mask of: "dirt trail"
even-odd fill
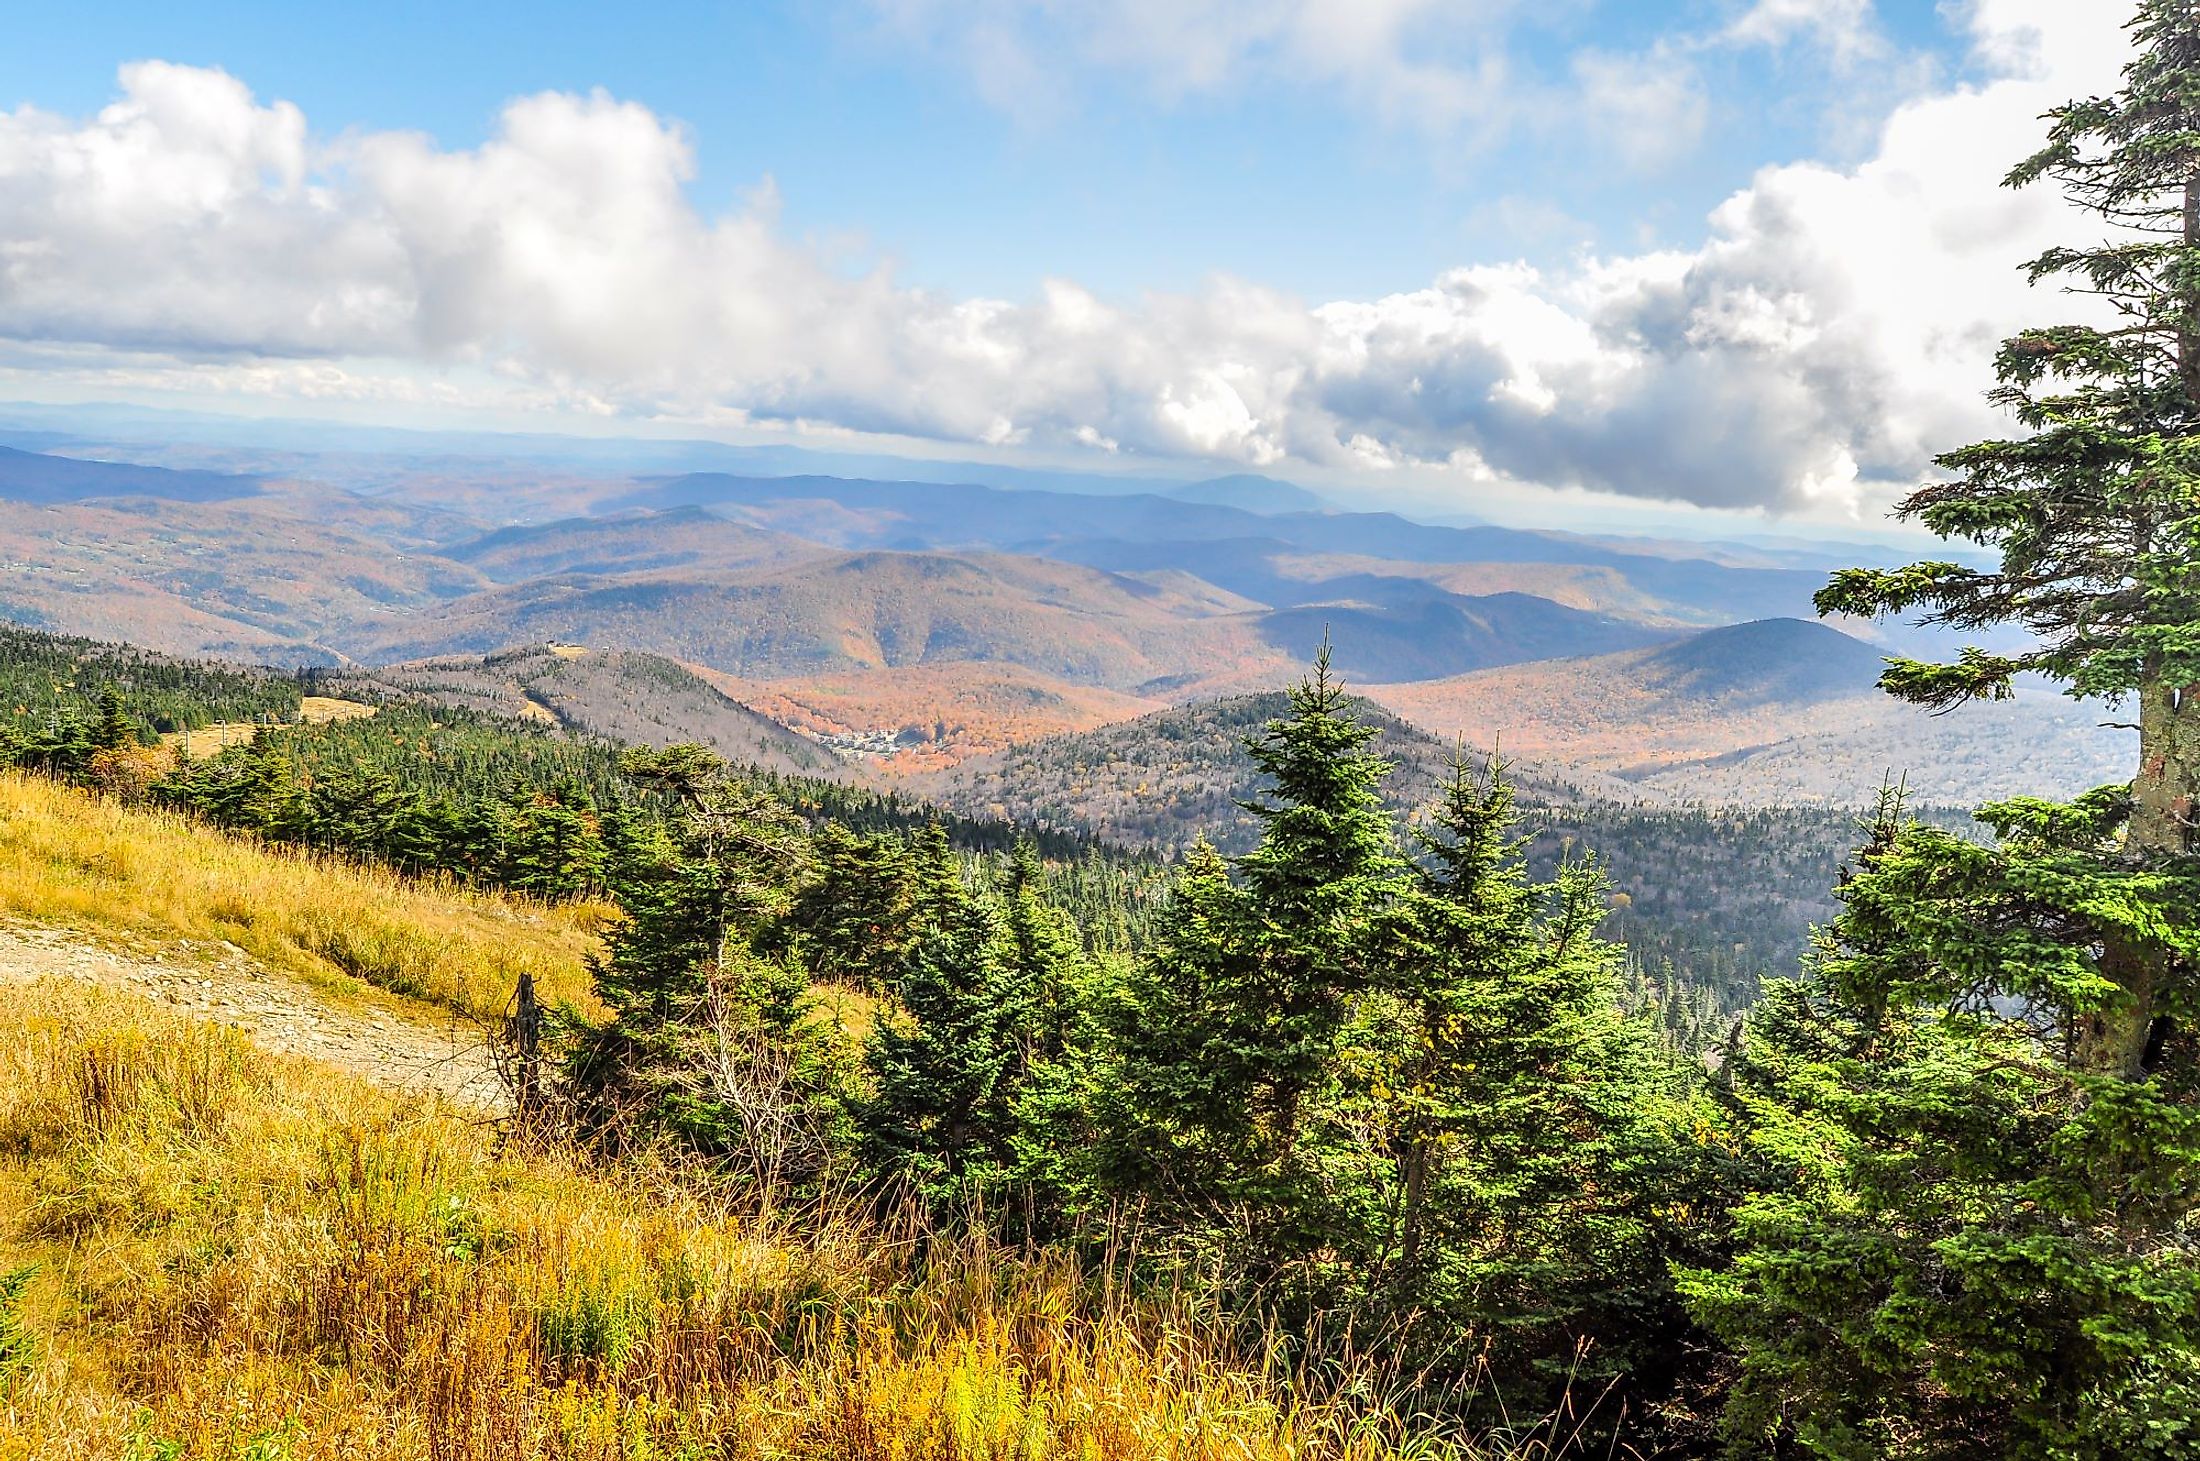
[[[505,1099],[479,1029],[447,1015],[443,1024],[418,1022],[372,1006],[342,1007],[294,976],[269,968],[231,944],[179,942],[161,956],[119,950],[90,935],[36,925],[0,923],[0,987],[50,977],[66,978],[140,994],[165,1003],[191,1017],[233,1026],[270,1051],[311,1057],[395,1091],[438,1094],[488,1111],[503,1108]]]

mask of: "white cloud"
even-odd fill
[[[1878,27],[1874,0],[1756,0],[1721,31],[1720,38],[1731,44],[1780,47],[1802,38],[1829,52],[1838,64],[1846,65],[1883,55],[1888,47]]]
[[[1581,95],[1581,112],[1621,158],[1637,169],[1652,169],[1692,152],[1702,137],[1709,115],[1709,105],[1691,65],[1675,47],[1659,46],[1642,55],[1624,55],[1595,51],[1577,52],[1571,67]]]
[[[1997,337],[2070,306],[2024,288],[2016,264],[2086,227],[2046,192],[2007,193],[1995,181],[2031,141],[2047,104],[2111,85],[2121,43],[2112,18],[2076,19],[2060,0],[1979,0],[1969,17],[1983,55],[2011,74],[1902,106],[1860,166],[1770,168],[1718,209],[1700,249],[1587,261],[1555,273],[1516,265],[1458,268],[1416,291],[1314,305],[1239,279],[1125,303],[1058,280],[1027,301],[951,298],[899,285],[887,271],[841,271],[779,230],[769,190],[721,216],[699,213],[683,191],[693,167],[688,139],[645,109],[600,96],[541,95],[511,104],[487,144],[455,151],[403,132],[317,139],[294,107],[261,104],[226,74],[153,64],[124,68],[120,100],[81,121],[22,108],[0,121],[0,367],[279,393],[385,400],[503,398],[543,409],[797,423],[804,429],[1274,464],[1427,467],[1467,485],[1499,480],[1734,506],[1825,507],[1857,502],[1921,472],[1932,453],[1993,425],[1978,398]]]

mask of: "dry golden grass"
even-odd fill
[[[1230,1346],[1201,1311],[1098,1291],[1063,1264],[961,1245],[921,1270],[872,1228],[830,1223],[798,1234],[741,1220],[680,1187],[593,1175],[557,1157],[498,1154],[493,1135],[430,1108],[402,1104],[308,1064],[266,1060],[229,1032],[178,1022],[126,997],[42,984],[0,1013],[0,1274],[38,1265],[18,1309],[31,1344],[0,1376],[0,1457],[8,1461],[319,1461],[369,1456],[394,1461],[754,1461],[795,1456],[890,1461],[1350,1461],[1512,1455],[1438,1442],[1365,1407],[1288,1402],[1274,1376]]]
[[[235,746],[249,744],[261,727],[254,722],[219,722],[194,729],[164,733],[160,738],[162,744],[190,757],[204,757]],[[374,717],[379,707],[366,703],[325,696],[302,696],[298,718],[302,724],[315,725]]]
[[[260,844],[165,814],[134,809],[41,779],[0,773],[0,916],[71,925],[137,938],[227,940],[268,962],[344,990],[355,980],[488,1018],[501,1014],[522,970],[531,971],[544,1000],[596,1010],[584,961],[604,916],[602,908],[552,906],[410,879],[382,870]]]
[[[313,725],[375,717],[379,708],[372,704],[333,697],[307,695],[300,698],[300,722]]]

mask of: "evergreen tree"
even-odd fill
[[[1149,1198],[1167,1222],[1178,1228],[1222,1220],[1233,1176],[1254,1150],[1253,1118],[1235,1048],[1241,1037],[1239,1013],[1230,1002],[1245,989],[1253,916],[1248,898],[1233,884],[1227,861],[1202,839],[1188,852],[1170,896],[1156,915],[1152,946],[1131,967],[1103,1011],[1108,1077],[1101,1088],[1103,1138],[1095,1153],[1100,1185]]]
[[[1510,787],[1495,762],[1478,774],[1458,764],[1420,839],[1427,856],[1400,913],[1387,983],[1399,1007],[1381,1088],[1399,1181],[1386,1247],[1385,1298],[1429,1340],[1468,1345],[1517,1388],[1506,1399],[1518,1405],[1539,1373],[1546,1396],[1571,1377],[1671,1368],[1670,1349],[1686,1324],[1665,1271],[1667,1254],[1681,1237],[1658,1214],[1691,1180],[1673,1133],[1682,1113],[1681,1082],[1646,1025],[1621,1014],[1617,981],[1623,950],[1595,936],[1605,913],[1605,880],[1593,862],[1567,861],[1547,888],[1529,883]]]
[[[292,763],[276,732],[261,726],[248,743],[223,750],[210,758],[179,764],[174,773],[152,788],[157,798],[206,818],[217,826],[256,834],[275,840],[299,839],[309,823],[306,799],[297,783]]]
[[[1967,446],[1938,459],[1956,478],[1915,492],[1899,511],[1944,537],[1969,539],[1999,552],[1997,571],[1931,561],[1892,571],[1846,570],[1817,598],[1822,613],[1887,614],[1925,607],[1928,620],[1967,630],[2012,623],[2030,632],[2035,647],[2014,655],[1967,650],[1954,665],[1893,660],[1882,683],[1894,694],[1935,707],[2010,694],[2017,675],[2035,671],[2066,683],[2072,694],[2136,700],[2141,748],[2121,854],[2137,862],[2194,854],[2200,793],[2200,81],[2200,12],[2187,0],[2145,0],[2130,27],[2139,50],[2115,95],[2071,103],[2051,111],[2048,144],[2008,175],[2012,187],[2048,180],[2114,230],[2099,246],[2052,249],[2029,266],[2033,280],[2064,276],[2111,308],[2114,323],[2029,329],[2002,346],[1993,396],[2030,434]],[[2080,1064],[2129,1077],[2141,1074],[2154,1024],[2189,1001],[2145,941],[2103,949],[2100,996],[2080,1013]]]
[[[1012,1021],[1009,960],[1001,919],[992,905],[968,892],[944,832],[936,824],[921,835],[917,852],[918,886],[913,933],[895,985],[896,1008],[883,1013],[873,1029],[866,1058],[875,1089],[864,1118],[871,1170],[881,1178],[903,1182],[938,1210],[991,1196],[1003,1186],[1012,1169],[1019,1047]]]
[[[606,868],[606,853],[584,790],[567,781],[547,792],[516,787],[511,797],[514,826],[502,882],[513,890],[552,900],[578,898],[600,887]]]
[[[1012,852],[1007,881],[1002,890],[1002,954],[1004,1022],[1011,1050],[1010,1077],[1013,1092],[1015,1168],[1027,1231],[1054,1220],[1061,1210],[1089,1199],[1086,1157],[1095,1137],[1093,1121],[1098,1033],[1094,1018],[1101,967],[1086,954],[1076,920],[1049,901],[1048,875],[1034,842],[1024,838]]]
[[[118,687],[110,685],[102,690],[97,703],[97,717],[92,733],[92,741],[95,750],[118,751],[138,744],[137,732],[127,713],[124,699]]]
[[[2035,279],[2068,274],[2117,312],[2118,324],[2029,330],[2003,346],[1995,395],[2031,434],[1964,448],[1940,459],[1956,479],[1916,492],[1902,511],[1938,532],[1996,548],[1994,572],[1941,563],[1840,574],[1819,599],[1826,612],[1929,611],[1927,618],[1965,630],[2013,623],[2035,646],[2014,655],[1967,650],[1954,665],[1891,662],[1885,687],[1929,706],[2009,694],[2016,675],[2040,672],[2079,693],[2137,700],[2141,758],[2134,781],[2062,804],[2022,798],[1983,809],[1992,847],[1903,821],[1891,797],[1841,894],[1843,907],[1803,983],[1780,991],[1752,1021],[1731,1072],[1759,1187],[1738,1209],[1734,1266],[1688,1276],[1697,1311],[1740,1352],[1744,1375],[1730,1411],[1738,1446],[1792,1440],[1811,1454],[1836,1457],[2157,1456],[2192,1454],[2200,1397],[2191,1378],[2200,1348],[2200,1050],[2193,1027],[2200,982],[2200,881],[2191,813],[2200,783],[2200,131],[2200,12],[2181,0],[2147,0],[2132,25],[2140,49],[2117,94],[2056,109],[2047,146],[2011,174],[2012,185],[2050,178],[2119,232],[2100,248],[2051,250],[2032,266]]]
[[[1262,826],[1259,844],[1236,865],[1257,918],[1252,927],[1248,1027],[1232,1053],[1255,1122],[1253,1163],[1268,1179],[1247,1189],[1246,1197],[1267,1201],[1300,1230],[1285,1241],[1311,1247],[1334,1237],[1309,1200],[1334,1187],[1322,1169],[1345,1152],[1321,1137],[1308,1140],[1309,1101],[1334,1081],[1338,1045],[1351,1013],[1351,998],[1370,984],[1375,921],[1400,867],[1392,852],[1392,825],[1378,791],[1391,766],[1368,749],[1378,733],[1354,715],[1355,704],[1331,675],[1328,647],[1321,647],[1312,676],[1291,692],[1292,714],[1253,739],[1248,747],[1272,799],[1247,805]]]
[[[596,963],[596,985],[615,1018],[577,1051],[572,1075],[588,1121],[599,1136],[618,1144],[640,1131],[668,1133],[698,1149],[725,1158],[753,1154],[757,1124],[781,1122],[786,1102],[806,1103],[813,1092],[755,1091],[746,1082],[758,1049],[783,1048],[797,1037],[807,984],[800,971],[757,950],[758,938],[786,908],[805,857],[805,828],[791,810],[749,784],[700,747],[680,746],[661,751],[629,751],[624,762],[630,776],[665,789],[679,809],[673,822],[621,833],[622,857],[610,880],[624,918],[605,933],[606,955]]]
[[[1291,712],[1247,744],[1268,788],[1268,799],[1247,804],[1263,828],[1259,845],[1236,864],[1242,886],[1204,849],[1189,859],[1147,965],[1127,984],[1113,1022],[1121,1088],[1111,1149],[1121,1157],[1123,1180],[1155,1186],[1184,1218],[1202,1214],[1243,1225],[1253,1267],[1280,1272],[1319,1250],[1354,1249],[1367,1229],[1376,1194],[1365,1169],[1364,1112],[1353,1110],[1342,1083],[1341,1053],[1359,994],[1373,984],[1379,919],[1398,879],[1389,818],[1377,792],[1390,766],[1368,748],[1377,733],[1354,716],[1352,701],[1331,677],[1326,647],[1311,677],[1291,691]]]
[[[1757,1167],[1756,1190],[1737,1210],[1739,1253],[1730,1271],[1696,1271],[1686,1282],[1705,1321],[1740,1350],[1744,1370],[1728,1419],[1741,1447],[1791,1438],[1811,1454],[1835,1458],[2172,1457],[2200,1448],[2200,1089],[2189,1050],[2143,1081],[2088,1070],[2073,1017],[2099,995],[2095,950],[2116,938],[2170,936],[2163,958],[2186,977],[2200,967],[2200,939],[2169,919],[2200,900],[2200,877],[2135,868],[2116,855],[2128,798],[2119,788],[2068,806],[2025,800],[1984,809],[2001,842],[1988,848],[1901,819],[1891,797],[1841,894],[1844,906],[1803,982],[1777,987],[1755,1015],[1727,1074]]]
[[[815,977],[875,993],[886,992],[905,959],[915,894],[915,874],[906,845],[892,833],[859,833],[837,822],[829,822],[816,834],[814,872],[796,899],[787,921],[792,944]]]
[[[696,745],[627,752],[621,765],[635,780],[665,789],[680,811],[674,823],[638,843],[635,857],[619,874],[617,897],[629,917],[606,937],[610,953],[598,975],[599,987],[627,1031],[661,1028],[712,990],[734,991],[751,944],[786,908],[806,857],[805,825],[788,807],[731,771],[715,755]]]
[[[1086,959],[1075,920],[1048,901],[1047,874],[1034,841],[1020,840],[1011,853],[1007,880],[1001,891],[1003,947],[1004,1015],[1013,1042],[1016,1079],[1020,1085],[1039,1066],[1062,1059],[1070,1041]]]

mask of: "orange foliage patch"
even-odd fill
[[[875,768],[897,776],[938,770],[1019,744],[1135,718],[1163,707],[1163,702],[1116,691],[1073,684],[1016,666],[993,664],[942,664],[751,682],[700,670],[736,699],[793,729],[837,745],[856,738],[867,744],[853,750]]]

